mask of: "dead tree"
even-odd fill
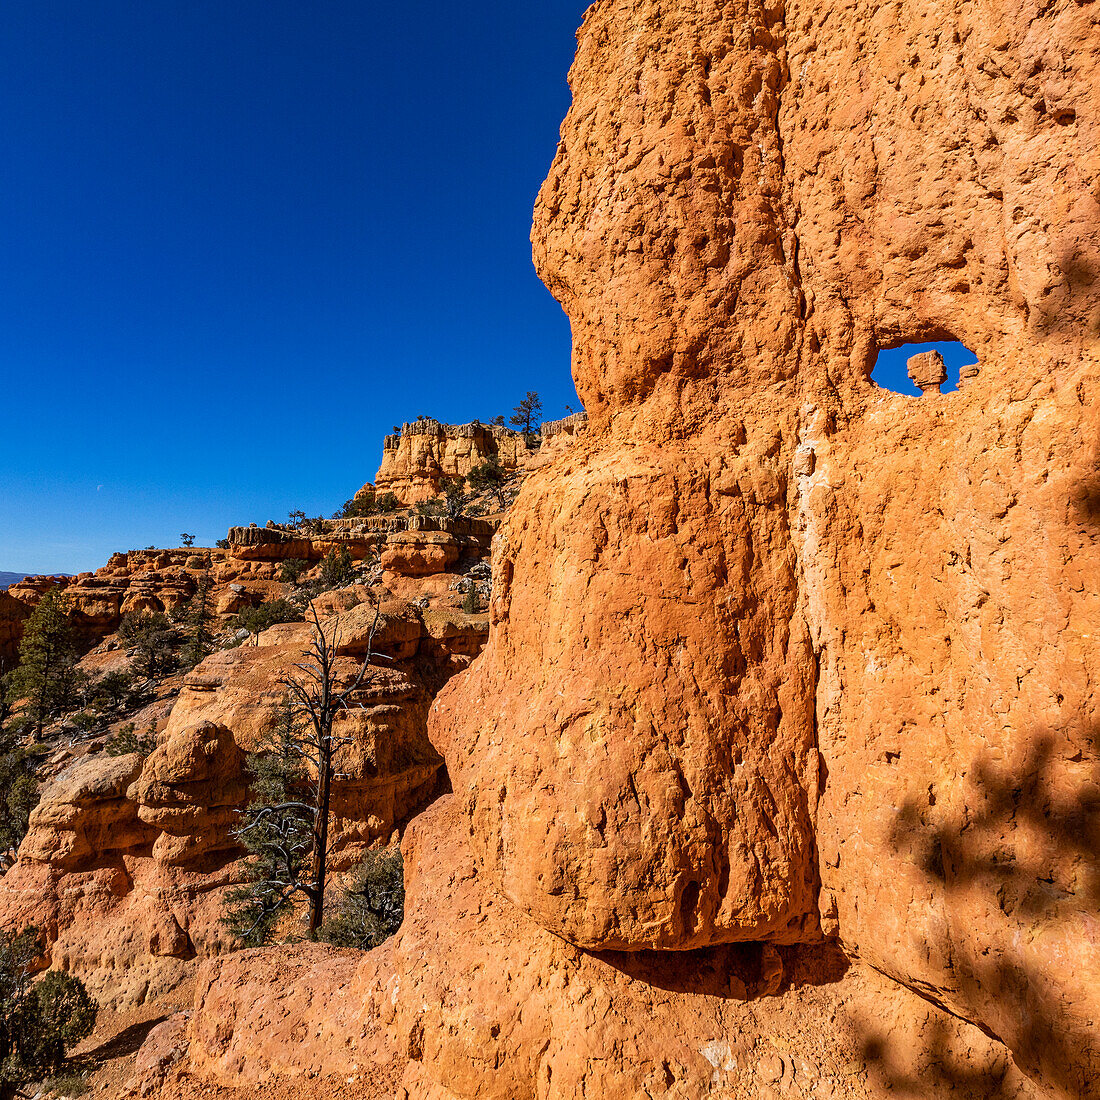
[[[367,637],[366,653],[356,673],[343,680],[337,670],[340,630],[339,616],[324,628],[311,604],[314,637],[306,660],[293,666],[294,672],[279,679],[287,694],[287,708],[275,747],[254,769],[260,796],[245,812],[245,823],[236,834],[254,858],[252,881],[229,896],[232,908],[225,922],[246,943],[263,942],[279,916],[299,894],[308,902],[308,930],[312,939],[322,924],[328,871],[329,819],[335,755],[354,741],[354,736],[333,734],[337,716],[354,708],[353,697],[366,679],[372,660],[380,657],[373,646],[382,618],[377,605]]]

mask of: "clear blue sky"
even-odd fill
[[[234,523],[280,521],[292,507],[328,515],[376,472],[384,432],[421,412],[457,423],[509,411],[529,388],[542,393],[548,418],[577,402],[570,377],[568,321],[533,273],[528,242],[531,209],[569,103],[566,77],[585,0],[371,3],[366,0],[95,0],[7,0],[0,37],[0,135],[6,162],[0,177],[0,316],[0,571],[71,572],[98,567],[115,549],[176,544],[182,530],[208,545]],[[903,355],[884,370],[905,388]]]
[[[115,550],[177,543],[186,529],[208,544],[234,523],[284,518],[290,508],[329,514],[377,470],[383,432],[420,412],[456,422],[508,412],[528,388],[542,392],[548,418],[577,402],[569,374],[569,323],[533,273],[528,240],[532,204],[552,158],[569,98],[566,77],[585,0],[371,3],[361,0],[95,0],[7,0],[0,39],[0,235],[0,394],[5,401],[0,456],[0,570],[73,572],[98,566]]]

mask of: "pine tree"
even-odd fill
[[[322,584],[325,589],[332,589],[346,586],[354,580],[355,572],[353,561],[348,545],[341,545],[339,549],[333,548],[323,558],[320,571]]]
[[[188,636],[188,641],[185,651],[185,662],[192,667],[202,661],[212,648],[212,625],[214,617],[210,609],[212,585],[212,580],[208,572],[198,576],[196,592],[189,604],[184,620]]]
[[[489,455],[485,462],[473,468],[467,476],[466,481],[476,493],[491,491],[496,498],[501,510],[507,506],[504,490],[506,476],[496,455]]]
[[[176,650],[179,640],[176,629],[169,622],[163,612],[130,612],[122,618],[118,632],[119,638],[130,654],[135,669],[150,680],[173,670],[177,661]]]
[[[12,677],[12,690],[27,700],[25,714],[34,724],[36,736],[40,736],[45,722],[60,712],[71,699],[76,678],[75,667],[77,656],[74,634],[70,618],[70,601],[58,587],[46,592],[24,624],[24,632],[19,649],[19,664]]]
[[[525,441],[529,446],[534,434],[534,426],[538,421],[542,411],[542,402],[537,392],[528,390],[526,396],[515,408],[509,422],[524,433]]]

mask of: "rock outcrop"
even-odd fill
[[[1100,91],[1100,16],[1094,3],[824,4],[702,0],[597,0],[579,36],[572,107],[534,218],[534,260],[572,321],[574,380],[592,424],[554,465],[531,473],[497,537],[490,642],[475,666],[436,700],[429,729],[454,781],[454,807],[427,815],[408,853],[410,916],[391,949],[364,964],[385,991],[363,996],[385,1009],[409,1098],[777,1095],[738,1042],[745,999],[770,991],[795,1014],[801,1043],[829,1029],[840,1051],[861,1051],[854,1071],[841,1056],[824,1092],[795,1080],[784,1095],[880,1095],[889,1083],[972,1096],[1100,1096],[1100,925],[1098,707],[1100,350]],[[965,341],[982,366],[957,393],[908,398],[878,390],[869,379],[879,349],[945,337]],[[890,978],[873,1000],[891,1023],[846,1038],[835,1014],[806,1010],[814,983],[846,989],[824,966],[796,964],[833,945],[857,972],[851,982]],[[737,954],[792,961],[784,982],[742,977]],[[251,1026],[242,996],[235,1035]]]
[[[18,648],[23,632],[23,623],[30,612],[25,604],[5,591],[0,591],[0,661],[4,661],[7,668],[13,667],[17,658]]]
[[[261,632],[255,644],[214,653],[188,674],[152,752],[115,757],[98,752],[76,757],[45,787],[14,865],[0,880],[0,927],[16,928],[32,924],[44,931],[50,964],[78,974],[103,1003],[121,1009],[158,997],[179,984],[201,958],[219,955],[231,944],[222,923],[226,890],[242,882],[241,854],[233,833],[248,794],[245,752],[260,749],[279,716],[287,690],[282,682],[302,660],[314,634],[306,623],[290,623]],[[339,737],[351,739],[339,752],[332,795],[331,866],[336,873],[351,867],[370,847],[388,843],[438,789],[442,760],[426,737],[427,714],[434,695],[451,675],[468,667],[488,636],[487,615],[469,615],[429,597],[427,606],[383,598],[377,623],[373,600],[387,591],[358,586],[323,594],[313,601],[326,635],[338,650],[337,675],[351,678],[370,649],[377,657],[351,708],[338,717]],[[450,603],[455,602],[450,574],[438,579]],[[424,581],[394,575],[394,581],[423,585]]]
[[[422,419],[402,426],[401,433],[385,437],[382,463],[376,475],[373,487],[378,494],[393,493],[401,502],[412,504],[439,496],[445,480],[464,478],[476,467],[494,457],[505,472],[525,470],[537,452],[529,448],[523,434],[497,425],[484,425],[478,422],[462,425],[447,425],[432,419]]]
[[[279,590],[274,566],[263,566],[220,549],[136,550],[114,555],[101,569],[71,577],[31,577],[11,586],[8,593],[29,610],[36,606],[43,593],[58,586],[63,589],[70,603],[73,625],[82,644],[88,648],[116,630],[123,616],[135,612],[161,612],[171,614],[184,609],[197,592],[201,578],[209,577],[211,610],[227,615],[249,604],[259,603]]]

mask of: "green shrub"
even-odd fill
[[[447,511],[443,499],[437,498],[436,499],[420,502],[415,505],[415,510],[418,515],[430,517],[442,516]]]
[[[50,970],[37,983],[31,980],[34,964],[41,951],[41,936],[37,929],[29,928],[18,934],[0,931],[0,1095],[13,1093],[20,1085],[56,1074],[64,1067],[66,1050],[88,1036],[94,1028],[98,1007],[79,980],[66,973]]]
[[[361,497],[355,497],[346,501],[340,510],[333,515],[332,519],[351,518],[360,518],[368,516],[375,512],[376,506],[373,496],[365,495]]]
[[[92,686],[92,705],[101,711],[122,710],[129,704],[134,694],[134,677],[125,671],[111,671],[100,677]]]
[[[464,613],[473,615],[481,612],[481,602],[477,590],[476,584],[471,580],[464,596],[461,607]]]
[[[381,944],[400,928],[404,912],[403,862],[400,847],[368,852],[352,874],[350,882],[335,904],[333,915],[322,925],[319,935],[323,941],[338,947],[350,947],[368,950]]]
[[[147,756],[156,748],[156,737],[155,728],[152,724],[144,734],[138,736],[134,722],[129,722],[121,726],[118,730],[107,742],[105,746],[105,752],[110,756],[121,756],[137,752]]]
[[[396,511],[401,508],[401,503],[393,492],[387,492],[376,498],[375,506],[378,512],[388,514]]]
[[[46,1089],[67,1100],[85,1095],[89,1091],[90,1086],[81,1072],[73,1071],[49,1077],[44,1083]]]
[[[292,558],[281,561],[279,569],[279,581],[297,586],[305,572],[310,568],[309,561],[297,558]]]
[[[216,547],[220,549],[229,549],[231,544],[227,538],[220,538],[215,542]]]
[[[246,629],[252,634],[256,635],[276,624],[302,621],[303,616],[302,611],[285,598],[281,597],[256,606],[242,609],[234,618],[234,624],[237,629]]]
[[[354,580],[355,572],[353,561],[348,547],[344,545],[337,549],[332,549],[325,556],[321,564],[321,581],[324,589],[331,589],[343,587],[350,584]]]
[[[35,746],[26,749],[20,742],[25,723],[12,722],[5,727],[0,727],[0,852],[17,849],[28,829],[30,814],[39,801],[39,784],[36,773],[38,760]]]
[[[118,630],[118,636],[123,645],[131,654],[133,665],[141,675],[153,679],[172,671],[178,664],[179,633],[163,612],[132,612],[122,617]]]

